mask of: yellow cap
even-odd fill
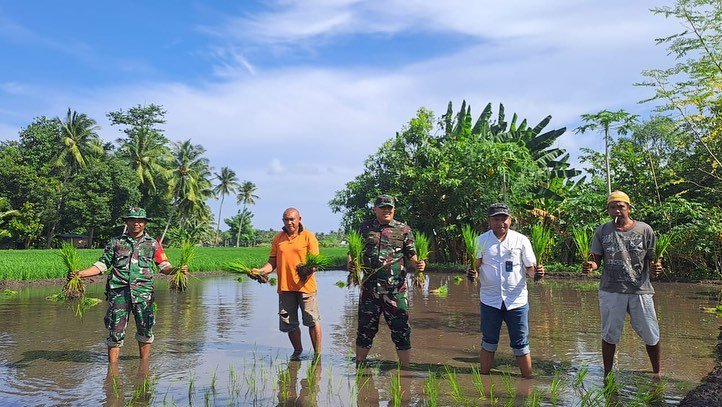
[[[607,200],[607,204],[611,203],[612,202],[622,202],[626,203],[631,206],[631,204],[629,196],[625,193],[619,190],[616,190],[609,194]]]

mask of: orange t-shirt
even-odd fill
[[[296,237],[292,239],[283,231],[276,234],[272,242],[270,257],[276,257],[276,267],[278,279],[278,292],[289,291],[296,291],[306,293],[316,293],[317,287],[314,274],[308,277],[305,282],[302,282],[296,271],[296,266],[301,263],[305,262],[306,253],[319,254],[319,245],[315,235],[311,232],[303,229]]]

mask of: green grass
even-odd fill
[[[0,250],[0,280],[36,280],[60,278],[65,278],[67,274],[67,267],[57,255],[58,249],[49,250]],[[250,247],[238,248],[226,247],[222,248],[196,247],[196,255],[189,265],[189,269],[197,273],[222,270],[225,263],[229,261],[240,260],[249,265],[260,266],[266,262],[270,251],[270,247]],[[322,248],[321,253],[330,258],[332,266],[345,268],[347,248]],[[78,249],[80,268],[87,268],[100,259],[103,249]],[[180,255],[180,248],[167,248],[166,253],[170,259],[178,259]]]

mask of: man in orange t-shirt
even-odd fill
[[[279,306],[279,330],[287,333],[294,350],[290,360],[299,360],[303,349],[302,344],[298,318],[298,309],[301,308],[303,324],[309,328],[309,333],[316,357],[320,355],[322,334],[316,293],[317,287],[314,273],[303,280],[298,274],[296,270],[297,265],[305,262],[306,253],[319,254],[319,244],[314,234],[303,228],[299,211],[294,208],[287,208],[283,214],[283,231],[276,234],[272,242],[271,250],[268,262],[258,269],[253,269],[254,272],[265,275],[277,270],[278,280]]]

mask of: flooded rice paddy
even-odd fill
[[[23,289],[14,297],[0,299],[0,405],[313,405],[330,406],[427,405],[604,405],[606,400],[618,400],[622,405],[640,401],[674,405],[712,369],[720,319],[700,311],[698,307],[714,305],[720,293],[697,285],[657,283],[655,298],[662,336],[664,382],[658,386],[649,381],[649,364],[644,347],[627,322],[617,357],[615,382],[619,389],[610,395],[603,392],[599,313],[595,283],[548,281],[542,284],[530,283],[530,308],[531,344],[535,379],[521,380],[503,327],[496,367],[491,376],[478,376],[479,328],[478,287],[464,278],[459,281],[447,274],[430,274],[427,289],[410,289],[409,300],[412,328],[412,367],[397,371],[394,347],[383,322],[370,354],[369,367],[357,371],[353,359],[358,289],[338,288],[335,283],[346,278],[346,272],[330,271],[317,274],[323,334],[323,355],[315,364],[306,328],[302,328],[305,352],[300,362],[288,361],[292,349],[286,335],[278,332],[276,288],[247,279],[238,283],[233,275],[193,279],[188,293],[169,292],[164,282],[157,283],[156,337],[148,366],[138,360],[134,322],[130,323],[118,370],[109,372],[106,356],[103,303],[87,311],[81,320],[67,306],[46,301],[45,297],[58,291],[60,287]],[[428,290],[448,283],[448,297],[441,298]],[[90,286],[86,295],[103,298],[103,285]]]

